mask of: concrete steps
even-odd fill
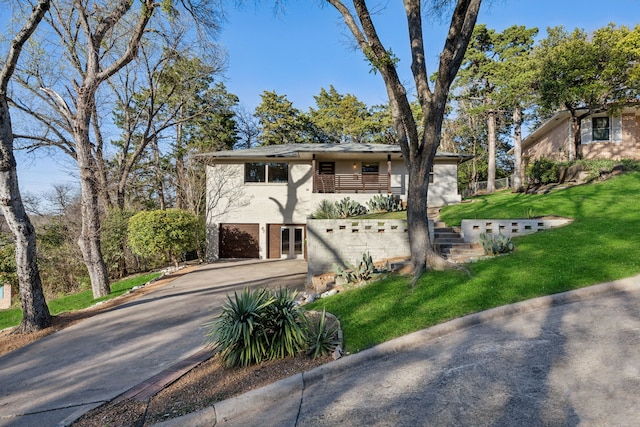
[[[445,258],[454,263],[466,263],[478,258],[484,256],[484,251],[481,245],[465,242],[461,235],[461,231],[459,227],[448,227],[441,221],[434,222],[434,249],[440,253]]]

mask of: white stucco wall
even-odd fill
[[[314,211],[323,199],[335,201],[348,197],[365,205],[375,194],[337,193],[312,193],[312,166],[310,162],[290,162],[289,167],[289,183],[244,183],[244,163],[234,164],[219,164],[207,166],[207,201],[208,259],[213,260],[218,258],[219,223],[259,224],[260,258],[267,258],[267,224],[306,224],[308,216]],[[429,187],[428,201],[431,206],[438,206],[460,202],[461,198],[457,193],[457,164],[434,164],[434,181]],[[402,192],[401,198],[405,201],[408,182],[404,161],[393,161],[391,171],[391,186]],[[353,173],[353,161],[336,161],[336,173]],[[380,163],[380,173],[386,172],[386,161]],[[361,172],[361,163],[357,161],[355,170]]]

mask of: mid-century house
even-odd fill
[[[305,257],[306,221],[323,199],[335,201],[348,197],[365,205],[376,194],[392,194],[406,201],[408,185],[408,175],[399,146],[378,144],[355,144],[287,144],[209,153],[202,156],[207,163],[207,202],[208,258],[286,258]],[[461,201],[457,186],[457,165],[469,157],[450,153],[438,153],[430,177],[428,201],[433,206],[457,203]]]
[[[613,114],[602,112],[589,114],[581,120],[581,141],[582,157],[586,159],[612,159],[617,160],[625,158],[640,159],[640,108],[628,107]],[[532,161],[543,158],[562,161],[572,160],[576,158],[571,123],[571,115],[569,111],[562,111],[557,113],[523,140],[522,147],[522,158],[526,164]],[[587,113],[587,110],[578,111],[578,116]]]

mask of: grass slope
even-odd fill
[[[482,261],[468,265],[472,277],[459,272],[429,272],[422,277],[415,288],[411,288],[408,277],[391,276],[376,283],[315,302],[310,308],[326,310],[338,316],[343,328],[347,351],[356,352],[393,338],[471,313],[540,296],[561,292],[634,275],[640,273],[640,197],[640,173],[633,172],[600,183],[569,188],[544,195],[516,194],[505,192],[477,198],[474,203],[449,206],[442,211],[441,218],[450,225],[457,225],[464,218],[475,219],[526,218],[532,214],[537,216],[556,215],[574,218],[574,222],[568,226],[514,239],[516,251],[509,255]]]
[[[108,296],[97,299],[93,299],[92,291],[88,290],[54,299],[46,302],[52,315],[56,315],[63,312],[78,310],[89,307],[99,302],[111,299],[124,294],[134,287],[144,284],[160,276],[160,273],[152,273],[131,277],[111,284],[111,292]],[[19,308],[11,308],[13,309],[0,310],[0,330],[10,327],[18,325],[22,319],[22,310]]]

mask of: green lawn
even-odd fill
[[[160,273],[152,273],[148,274],[136,276],[111,284],[111,292],[108,296],[97,299],[93,299],[93,295],[91,290],[89,290],[47,301],[51,314],[54,315],[64,312],[78,310],[89,307],[99,302],[111,299],[116,297],[122,295],[134,287],[144,284],[160,276]],[[0,310],[0,330],[9,327],[18,325],[22,318],[22,310],[19,308],[4,310]]]
[[[600,183],[575,187],[543,195],[516,194],[505,192],[476,198],[474,203],[455,205],[442,209],[441,218],[449,225],[458,225],[463,218],[493,219],[553,215],[575,218],[574,222],[568,226],[514,239],[515,253],[467,265],[472,277],[460,272],[430,272],[422,277],[414,289],[410,287],[410,278],[392,276],[370,285],[321,300],[311,305],[310,309],[325,309],[341,319],[347,351],[356,352],[399,336],[468,314],[515,302],[630,276],[640,273],[640,197],[640,173],[633,172]]]

